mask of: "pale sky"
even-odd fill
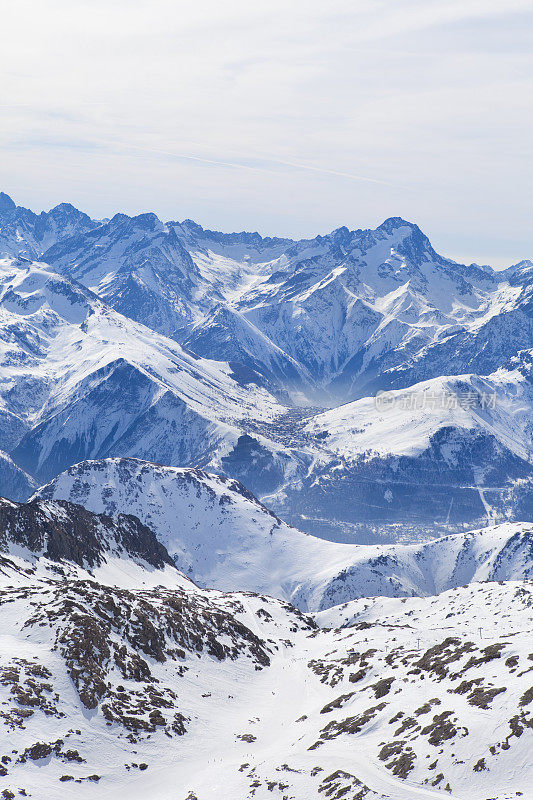
[[[374,227],[389,216],[402,216],[420,225],[440,252],[456,259],[503,266],[533,255],[531,212],[533,129],[533,0],[253,0],[84,0],[2,0],[0,35],[0,187],[20,204],[40,210],[68,200],[95,217],[152,210],[164,219],[193,218],[204,226],[226,231],[246,229],[277,236],[310,237],[340,226]]]

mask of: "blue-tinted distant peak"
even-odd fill
[[[109,221],[110,224],[118,224],[126,222],[132,219],[131,218],[131,217],[121,212],[117,212]]]
[[[149,231],[153,231],[159,227],[163,227],[163,224],[157,215],[152,212],[145,212],[133,217],[119,212],[113,216],[110,220],[102,222],[112,228],[128,226],[129,227]]]
[[[90,222],[90,217],[86,214],[78,209],[73,205],[69,203],[63,202],[52,208],[47,215],[44,211],[41,216],[48,216],[57,220],[62,220],[83,221]]]
[[[389,217],[382,223],[378,226],[377,231],[384,232],[390,234],[401,228],[405,228],[406,227],[412,230],[420,230],[417,225],[404,219],[400,217]]]
[[[335,238],[343,238],[350,235],[352,233],[347,226],[341,226],[340,228],[334,229],[330,235]]]
[[[186,219],[182,222],[177,224],[182,226],[185,229],[191,232],[200,233],[204,231],[203,227],[198,223],[191,219]]]
[[[63,202],[50,209],[49,214],[53,216],[81,216],[86,217],[87,215],[83,212],[82,212],[70,203]]]
[[[287,244],[292,244],[294,240],[283,238],[263,236],[256,231],[244,231],[227,233],[204,228],[193,220],[187,219],[181,222],[173,222],[166,223],[176,229],[178,234],[193,239],[202,239],[228,245],[233,244],[240,244],[258,248],[262,248]]]
[[[51,209],[50,213],[56,212],[65,213],[70,213],[75,212],[80,213],[76,207],[70,203],[64,202],[58,204]]]
[[[132,218],[132,221],[136,228],[140,228],[147,231],[153,231],[158,228],[162,228],[163,224],[157,215],[153,212],[144,212]]]
[[[0,213],[5,212],[9,212],[15,210],[16,206],[15,202],[14,202],[10,196],[3,192],[0,192]]]

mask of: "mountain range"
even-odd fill
[[[306,241],[210,231],[189,220],[163,222],[153,213],[96,220],[67,203],[37,214],[0,195],[0,637],[0,798],[155,800],[437,800],[507,800],[531,797],[533,553],[533,263],[526,260],[498,272],[487,266],[459,264],[438,254],[416,224],[390,218],[372,230],[342,228]]]
[[[171,466],[198,468],[239,480],[280,517],[300,529],[337,542],[382,543],[418,541],[500,522],[533,520],[532,306],[533,264],[527,260],[499,272],[485,266],[458,264],[437,254],[420,228],[399,218],[388,219],[374,230],[342,228],[311,240],[267,239],[255,233],[218,234],[191,222],[163,222],[151,213],[96,221],[67,203],[37,215],[0,196],[0,463],[0,492],[15,500],[26,500],[36,488],[82,460],[129,456]],[[385,390],[387,406],[377,402]]]
[[[267,239],[255,233],[224,234],[204,229],[194,222],[161,222],[155,214],[115,215],[111,220],[95,221],[66,203],[38,216],[0,196],[0,253],[45,261],[58,272],[80,282],[121,313],[185,345],[198,355],[239,363],[269,383],[275,391],[302,403],[316,398],[325,404],[345,402],[374,393],[379,388],[399,388],[443,374],[444,363],[448,374],[489,373],[531,343],[533,261],[523,261],[498,273],[486,266],[458,264],[437,254],[417,225],[391,217],[374,230],[342,228],[311,240]]]

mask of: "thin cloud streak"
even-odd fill
[[[277,174],[276,170],[240,163],[236,161],[219,160],[157,148],[107,140],[95,140],[112,148],[119,148],[123,150],[135,150],[141,152],[164,155],[174,158],[187,160],[224,167],[241,169],[270,174]],[[366,182],[391,187],[405,189],[409,188],[391,182],[365,176],[312,165],[278,159],[265,156],[264,160],[273,164],[277,164],[295,169],[340,177],[356,181]]]

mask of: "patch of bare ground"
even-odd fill
[[[397,740],[384,745],[381,749],[378,755],[379,759],[385,762],[385,766],[396,776],[404,780],[412,770],[417,756],[405,740]]]
[[[333,739],[343,734],[356,734],[360,732],[366,724],[373,720],[376,715],[386,707],[387,703],[381,703],[376,706],[370,708],[366,710],[359,715],[346,718],[340,721],[333,721],[320,731],[320,739],[307,749],[313,750],[320,746],[324,741]]]

